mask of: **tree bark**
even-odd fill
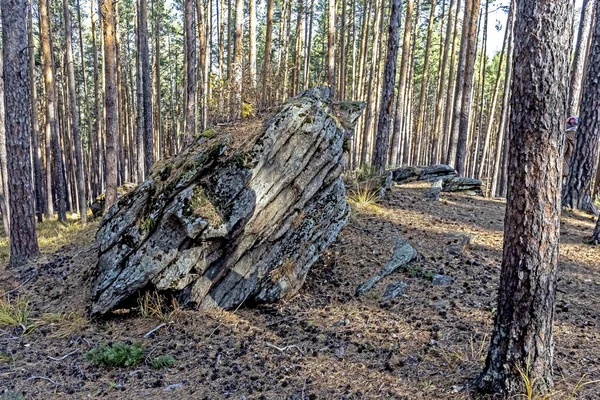
[[[577,130],[574,150],[571,157],[568,177],[563,192],[562,205],[568,207],[585,211],[597,215],[598,211],[593,203],[592,192],[592,185],[596,172],[598,156],[598,147],[600,136],[600,116],[597,112],[600,108],[600,86],[598,82],[600,78],[600,23],[596,23],[593,34],[587,64],[582,96],[580,125]],[[596,15],[600,15],[600,2],[596,2]]]
[[[107,210],[115,203],[117,194],[117,145],[118,131],[117,108],[116,63],[116,38],[115,34],[116,18],[115,5],[112,0],[101,0],[100,7],[103,18],[103,29],[104,67],[105,97],[104,99],[106,139],[106,158],[105,162],[106,178],[106,185],[105,208]]]
[[[574,57],[572,63],[569,89],[569,96],[567,114],[569,116],[574,116],[579,114],[579,110],[581,97],[581,90],[584,77],[584,73],[588,51],[588,41],[592,27],[594,11],[594,4],[596,0],[583,0],[577,40]]]
[[[250,81],[252,89],[256,87],[256,27],[257,23],[256,18],[256,0],[248,0],[249,8],[249,75],[248,77]]]
[[[10,211],[10,256],[9,265],[15,267],[23,264],[39,254],[35,224],[35,210],[33,198],[33,185],[31,173],[30,150],[30,118],[29,111],[30,107],[28,61],[28,47],[27,22],[28,4],[27,0],[1,0],[0,7],[2,20],[3,56],[3,71],[5,108],[4,123],[6,138],[9,207]]]
[[[390,22],[388,29],[388,35],[387,52],[384,73],[383,89],[381,99],[373,158],[373,167],[381,173],[386,169],[392,112],[399,45],[399,32],[401,21],[401,0],[393,0],[391,5]]]
[[[481,391],[501,394],[511,397],[524,393],[524,381],[519,371],[527,375],[535,395],[543,395],[550,392],[553,386],[552,375],[553,359],[553,328],[557,265],[559,253],[561,172],[568,85],[569,51],[569,28],[572,16],[572,3],[549,1],[530,2],[518,0],[516,12],[514,77],[512,87],[508,189],[505,224],[503,257],[495,323],[485,369],[474,385]],[[535,35],[531,34],[531,26],[544,26]]]
[[[3,61],[2,55],[0,52],[0,72],[3,76],[0,76],[0,179],[0,211],[2,214],[2,219],[4,231],[8,238],[10,234],[10,215],[9,192],[8,177],[7,154],[5,120],[6,116],[5,112],[4,93],[4,84]]]

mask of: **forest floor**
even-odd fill
[[[0,267],[0,317],[9,305],[24,310],[27,303],[30,311],[20,326],[0,326],[0,388],[6,398],[94,398],[129,399],[145,398],[212,399],[467,399],[472,395],[458,390],[482,369],[492,326],[500,268],[504,202],[459,194],[443,194],[440,201],[423,200],[426,185],[414,184],[396,187],[378,204],[355,204],[350,222],[327,251],[313,267],[300,294],[278,304],[239,308],[234,311],[208,311],[178,310],[171,314],[133,309],[104,320],[89,320],[86,316],[91,275],[98,253],[92,242],[97,224],[57,231],[57,240],[41,246],[46,253],[38,264],[17,272]],[[600,378],[600,250],[586,244],[595,223],[590,216],[566,211],[563,216],[555,330],[555,399],[600,399]],[[119,341],[140,343],[145,347],[146,361],[128,368],[96,367],[85,360],[84,354],[94,347]],[[361,297],[354,296],[357,286],[378,271],[389,259],[395,236],[404,236],[417,250],[420,256],[403,270],[397,270]],[[392,300],[382,300],[382,294],[388,283],[401,280],[408,284],[404,294]],[[176,361],[173,366],[158,370],[150,368],[150,360],[157,355],[172,355]],[[435,273],[453,277],[452,284],[434,287],[431,279]],[[451,250],[462,235],[468,235],[471,243],[460,252]],[[165,320],[166,324],[148,337],[144,335]],[[0,254],[7,252],[4,240]]]

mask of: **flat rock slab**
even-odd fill
[[[383,295],[383,299],[386,300],[392,299],[397,297],[405,293],[407,286],[406,282],[400,281],[389,283],[385,290]]]
[[[96,236],[100,253],[92,288],[92,314],[102,314],[136,299],[140,292],[152,291],[174,294],[181,304],[204,308],[234,308],[245,302],[272,302],[294,294],[300,289],[311,266],[334,239],[347,221],[349,214],[341,172],[344,164],[343,154],[355,123],[364,108],[364,103],[348,102],[332,104],[327,87],[306,90],[283,104],[255,135],[240,147],[230,149],[230,140],[212,129],[199,134],[182,153],[155,166],[148,179],[118,201],[106,214]]]
[[[398,184],[416,181],[433,181],[455,177],[458,175],[455,169],[448,165],[442,164],[426,166],[409,166],[391,170],[392,174],[392,180]]]
[[[356,295],[360,296],[373,287],[380,280],[393,272],[400,267],[406,265],[417,257],[417,251],[412,247],[408,241],[400,237],[395,237],[395,244],[393,250],[392,256],[383,268],[378,273],[367,280],[357,287],[356,291]]]

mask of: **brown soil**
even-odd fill
[[[90,277],[96,259],[92,226],[82,233],[78,243],[63,248],[42,265],[18,271],[0,271],[0,294],[12,289],[10,296],[20,295],[31,302],[34,329],[24,334],[22,327],[0,328],[0,386],[29,398],[192,399],[377,399],[468,399],[471,395],[457,390],[482,369],[492,323],[500,266],[504,202],[457,194],[444,194],[440,202],[423,201],[424,184],[398,187],[381,204],[359,207],[336,241],[313,267],[300,294],[279,304],[242,307],[232,312],[183,310],[176,313],[169,324],[146,339],[143,335],[161,322],[154,318],[142,318],[135,309],[115,315],[109,319],[73,324],[66,322],[35,322],[43,313],[74,312],[84,315],[88,304]],[[600,249],[585,244],[595,224],[591,217],[568,212],[564,216],[557,305],[555,363],[556,399],[568,399],[580,380],[588,384],[576,390],[575,399],[600,399],[600,383],[589,383],[600,379]],[[148,357],[169,353],[177,359],[173,367],[154,371],[146,363],[130,368],[102,368],[91,365],[82,357],[92,347],[117,341],[142,342]],[[390,256],[395,234],[407,238],[420,254],[418,260],[381,281],[371,291],[358,298],[353,295],[357,286],[380,269]],[[405,295],[390,301],[380,300],[387,284],[401,279],[408,284]],[[472,242],[462,255],[449,255],[445,248],[457,241],[455,233],[469,234]],[[450,286],[433,286],[428,278],[435,272],[455,278]]]

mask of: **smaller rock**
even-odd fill
[[[453,278],[449,276],[445,275],[435,274],[432,280],[432,285],[437,286],[447,286],[453,283]]]
[[[448,244],[445,248],[445,252],[450,255],[455,256],[462,256],[463,254],[470,244],[471,238],[469,235],[461,233],[449,233],[447,236],[450,240]]]
[[[439,201],[441,190],[442,192],[443,183],[443,179],[438,179],[437,181],[433,182],[432,186],[425,194],[425,198],[430,200]]]
[[[398,282],[393,282],[388,285],[385,290],[383,297],[383,299],[387,300],[395,298],[403,294],[404,294],[405,291],[407,287],[406,283],[402,281],[396,281]]]
[[[477,195],[482,195],[482,181],[473,178],[465,177],[453,177],[445,180],[444,179],[442,191],[447,192],[456,192],[460,191],[465,192],[468,194]]]
[[[381,278],[379,275],[375,275],[364,282],[356,289],[356,295],[359,296],[363,294],[367,291],[371,289]]]

